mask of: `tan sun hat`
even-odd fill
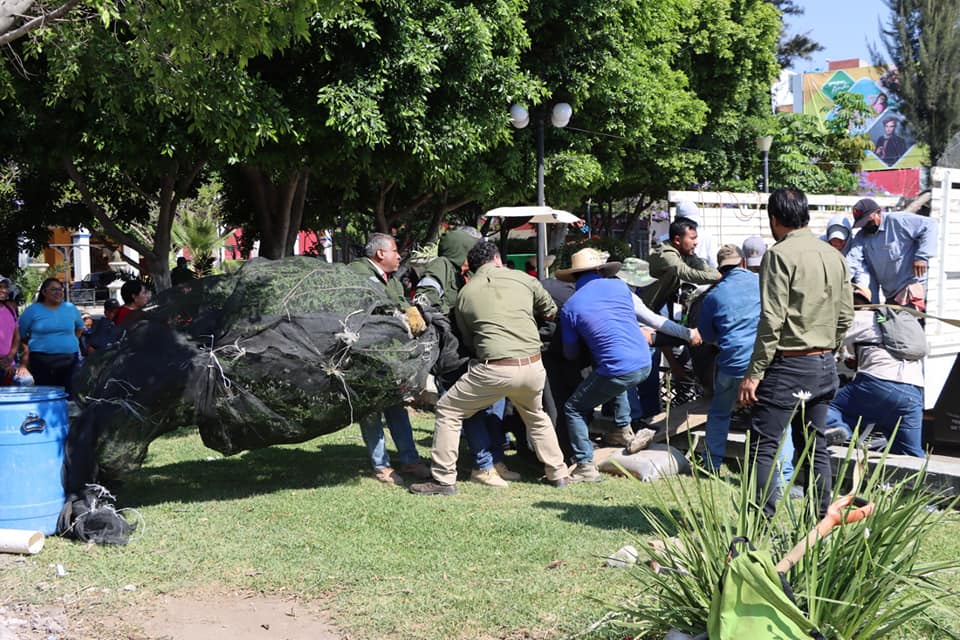
[[[614,276],[621,268],[621,262],[607,262],[603,253],[595,249],[585,248],[571,255],[571,268],[557,270],[556,279],[567,282],[573,282],[577,274],[593,271],[599,272],[602,276]]]

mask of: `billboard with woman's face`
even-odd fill
[[[867,119],[850,133],[869,133],[875,149],[865,152],[864,170],[902,169],[917,168],[921,166],[925,155],[899,108],[900,104],[884,82],[890,75],[886,68],[873,66],[803,74],[803,113],[815,115],[825,121],[831,119],[835,113],[834,97],[842,92],[860,94],[871,109]]]

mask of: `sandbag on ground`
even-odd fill
[[[658,443],[636,453],[631,454],[622,449],[612,453],[604,460],[597,465],[599,471],[616,475],[623,475],[623,471],[616,464],[620,464],[626,472],[643,481],[652,481],[671,476],[690,473],[689,463],[682,453],[678,450],[665,444]]]

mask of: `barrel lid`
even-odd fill
[[[67,393],[63,387],[55,386],[9,386],[5,387],[0,387],[0,403],[20,403],[29,401],[58,400],[67,398]]]

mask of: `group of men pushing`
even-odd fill
[[[439,394],[430,468],[417,455],[406,411],[400,406],[384,410],[401,462],[394,471],[386,454],[380,415],[368,416],[360,425],[379,480],[401,484],[403,474],[419,480],[408,487],[413,494],[456,494],[456,468],[461,430],[466,434],[474,458],[471,479],[498,488],[519,477],[504,465],[502,437],[489,425],[503,416],[503,400],[507,397],[526,426],[528,443],[544,466],[546,481],[554,486],[599,481],[587,425],[594,407],[609,402],[618,428],[630,428],[631,414],[627,392],[646,380],[654,368],[650,346],[655,329],[697,346],[705,338],[719,346],[714,402],[708,422],[708,468],[719,463],[717,430],[709,422],[727,421],[735,403],[750,407],[759,504],[771,515],[779,495],[776,460],[786,431],[801,443],[813,438],[812,471],[823,513],[829,501],[832,481],[825,431],[838,383],[835,357],[854,319],[854,282],[898,302],[922,306],[926,260],[933,255],[926,237],[910,245],[903,238],[917,239],[917,227],[934,238],[937,231],[905,214],[884,216],[872,200],[863,200],[854,207],[855,226],[865,228],[843,253],[810,233],[807,197],[798,189],[779,189],[770,194],[767,212],[775,244],[763,255],[758,277],[745,269],[745,254],[732,244],[719,248],[717,270],[696,257],[697,222],[679,217],[671,226],[669,240],[651,256],[649,276],[634,258],[627,270],[591,248],[574,253],[570,268],[557,270],[556,279],[574,285],[561,307],[539,281],[522,272],[504,268],[497,246],[460,229],[442,236],[437,256],[418,283],[412,305],[392,275],[400,265],[395,242],[389,235],[373,234],[353,268],[383,285],[405,312],[415,334],[424,324],[420,309],[435,322],[446,318],[468,356],[437,376]],[[570,468],[566,464],[554,422],[544,409],[545,371],[538,323],[556,319],[562,354],[577,371],[586,354],[592,368],[562,404],[562,422],[569,437]],[[656,313],[673,298],[681,282],[715,285],[705,296],[698,329],[682,327]],[[876,265],[878,243],[887,248],[884,265]],[[903,284],[898,275],[906,263],[913,279]]]

